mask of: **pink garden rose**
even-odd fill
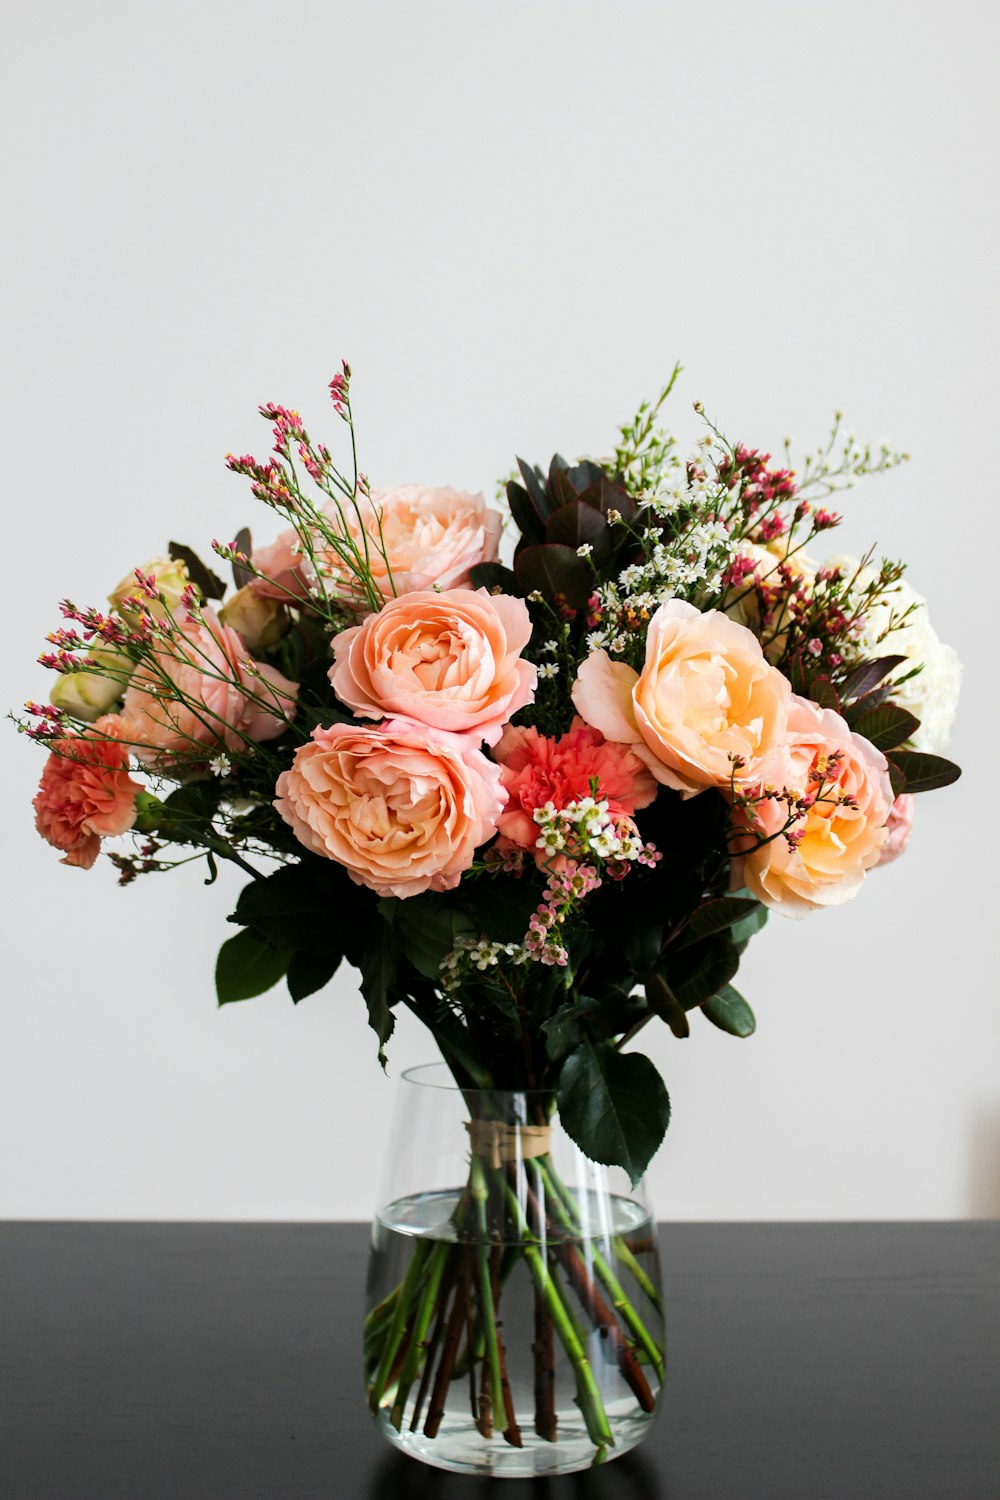
[[[845,903],[856,895],[868,869],[879,863],[887,836],[886,823],[894,800],[885,756],[867,740],[852,731],[840,715],[793,694],[788,722],[789,752],[787,787],[811,804],[791,831],[791,844],[782,834],[733,862],[733,888],[744,885],[759,901],[788,915],[799,917],[820,907]],[[769,837],[785,825],[788,809],[782,800],[766,800],[754,808],[763,833]]]
[[[895,798],[886,824],[887,836],[878,862],[881,867],[892,862],[904,853],[908,845],[911,833],[915,803],[914,794],[903,793]]]
[[[537,670],[519,657],[533,630],[524,600],[480,590],[455,589],[442,592],[417,591],[389,600],[378,614],[369,616],[363,625],[343,631],[333,640],[335,663],[329,674],[336,696],[363,718],[404,716],[439,729],[466,733],[494,745],[512,714],[534,700]]]
[[[201,746],[240,750],[250,742],[262,742],[279,737],[294,714],[298,686],[269,665],[252,660],[238,632],[221,624],[211,609],[205,608],[198,619],[187,621],[155,654],[156,667],[140,661],[124,694],[123,717],[129,740],[136,742],[138,759],[151,762]]]
[[[759,642],[750,630],[715,610],[703,613],[684,601],[672,600],[658,607],[649,624],[644,667],[641,674],[599,649],[581,665],[571,695],[580,715],[610,740],[630,745],[659,781],[689,797],[710,787],[727,788],[733,773],[732,755],[742,758],[734,774],[737,785],[752,784],[772,775],[780,780],[780,761],[785,739],[790,689],[787,679],[766,661]]]
[[[483,496],[448,487],[432,488],[419,485],[406,485],[394,489],[372,492],[370,500],[359,495],[360,520],[351,503],[344,502],[341,517],[328,506],[327,514],[332,526],[346,532],[363,553],[367,546],[367,560],[374,582],[385,598],[435,588],[446,590],[468,585],[470,568],[479,563],[495,560],[502,526],[501,514],[486,507]],[[351,572],[334,552],[328,551],[324,559],[336,580],[339,575],[348,592],[355,593]]]
[[[297,749],[291,768],[278,778],[274,806],[306,849],[344,865],[352,879],[384,896],[409,897],[428,890],[452,890],[472,863],[476,849],[493,836],[507,797],[500,784],[500,771],[466,736],[450,734],[402,718],[373,727],[339,724],[314,730],[311,741]]]
[[[551,856],[536,847],[540,831],[533,817],[534,811],[550,801],[557,810],[592,795],[609,803],[608,811],[617,828],[636,811],[654,801],[658,784],[647,766],[626,746],[609,742],[596,730],[575,717],[568,732],[557,739],[544,737],[533,727],[508,727],[493,753],[501,768],[501,779],[509,799],[500,819],[498,849],[531,851],[538,863],[551,863]]]
[[[120,835],[133,826],[135,819],[135,798],[143,788],[128,775],[129,755],[125,746],[117,742],[122,726],[117,715],[106,715],[81,734],[54,739],[33,804],[36,816],[36,828],[43,838],[65,854],[62,863],[90,869],[98,857],[102,837]]]
[[[294,528],[288,527],[271,543],[253,550],[252,561],[254,567],[265,577],[254,576],[248,586],[261,597],[288,603],[289,595],[307,601],[309,592],[298,535]]]

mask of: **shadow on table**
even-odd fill
[[[596,1469],[556,1478],[541,1476],[531,1479],[490,1479],[478,1476],[459,1476],[423,1464],[395,1451],[389,1451],[377,1468],[361,1500],[462,1500],[473,1491],[482,1496],[490,1483],[496,1484],[496,1493],[506,1500],[668,1500],[667,1493],[647,1458],[633,1451]]]

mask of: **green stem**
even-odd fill
[[[501,1366],[494,1308],[492,1281],[489,1264],[489,1240],[486,1209],[488,1189],[481,1158],[474,1154],[472,1158],[471,1179],[471,1193],[476,1213],[477,1231],[476,1255],[481,1319],[490,1371],[490,1383],[494,1405],[494,1425],[501,1433],[506,1429],[507,1419],[501,1395],[502,1387]]]
[[[369,1403],[373,1413],[379,1408],[395,1358],[403,1339],[410,1311],[410,1306],[421,1279],[424,1267],[432,1248],[431,1242],[418,1238],[408,1269],[400,1287],[392,1321],[369,1392]]]
[[[588,1259],[611,1297],[614,1308],[636,1338],[650,1360],[662,1386],[665,1376],[663,1353],[649,1332],[611,1267],[593,1243],[588,1249]],[[539,1158],[534,1165],[544,1185],[546,1202],[557,1209],[569,1230],[580,1231],[579,1215],[570,1195],[549,1165]],[[618,1249],[625,1248],[633,1267],[637,1267],[634,1256],[622,1245],[621,1238],[617,1237],[614,1243],[616,1255],[625,1262]]]
[[[574,1369],[577,1381],[579,1402],[589,1434],[599,1451],[598,1459],[607,1448],[615,1445],[597,1381],[574,1323],[568,1312],[559,1288],[544,1256],[534,1241],[515,1192],[505,1179],[506,1198],[523,1244],[523,1254]]]
[[[426,1349],[429,1327],[437,1306],[443,1272],[452,1247],[448,1241],[437,1241],[431,1252],[428,1265],[428,1277],[416,1309],[413,1331],[403,1368],[400,1374],[390,1420],[397,1431],[401,1430],[404,1410],[408,1396]]]

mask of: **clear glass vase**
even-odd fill
[[[560,1127],[552,1094],[458,1089],[443,1063],[405,1072],[398,1096],[383,1189],[373,1227],[364,1330],[364,1373],[369,1406],[382,1432],[395,1447],[444,1470],[520,1477],[574,1472],[626,1452],[643,1438],[656,1416],[666,1370],[663,1310],[655,1221],[642,1183],[632,1189],[624,1172],[590,1162]]]

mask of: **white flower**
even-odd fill
[[[224,778],[231,774],[232,767],[228,757],[224,754],[220,753],[209,761],[209,768],[213,775],[220,778]]]
[[[549,662],[540,664],[537,669],[537,675],[539,679],[551,679],[558,675],[560,669],[558,663],[554,662]]]
[[[893,690],[893,700],[914,714],[921,722],[911,741],[916,750],[942,755],[947,749],[958,702],[963,669],[955,649],[941,641],[931,624],[926,600],[902,578],[865,615],[857,642],[860,653],[870,658],[901,654],[908,659],[891,676],[896,680],[918,665],[923,669]],[[829,560],[850,579],[858,568],[858,560],[847,555]],[[878,575],[866,568],[858,578],[858,586],[865,587]],[[891,620],[909,611],[902,623],[883,636]]]
[[[593,550],[592,544],[587,543],[583,543],[576,549],[578,557],[585,558],[590,556]]]

